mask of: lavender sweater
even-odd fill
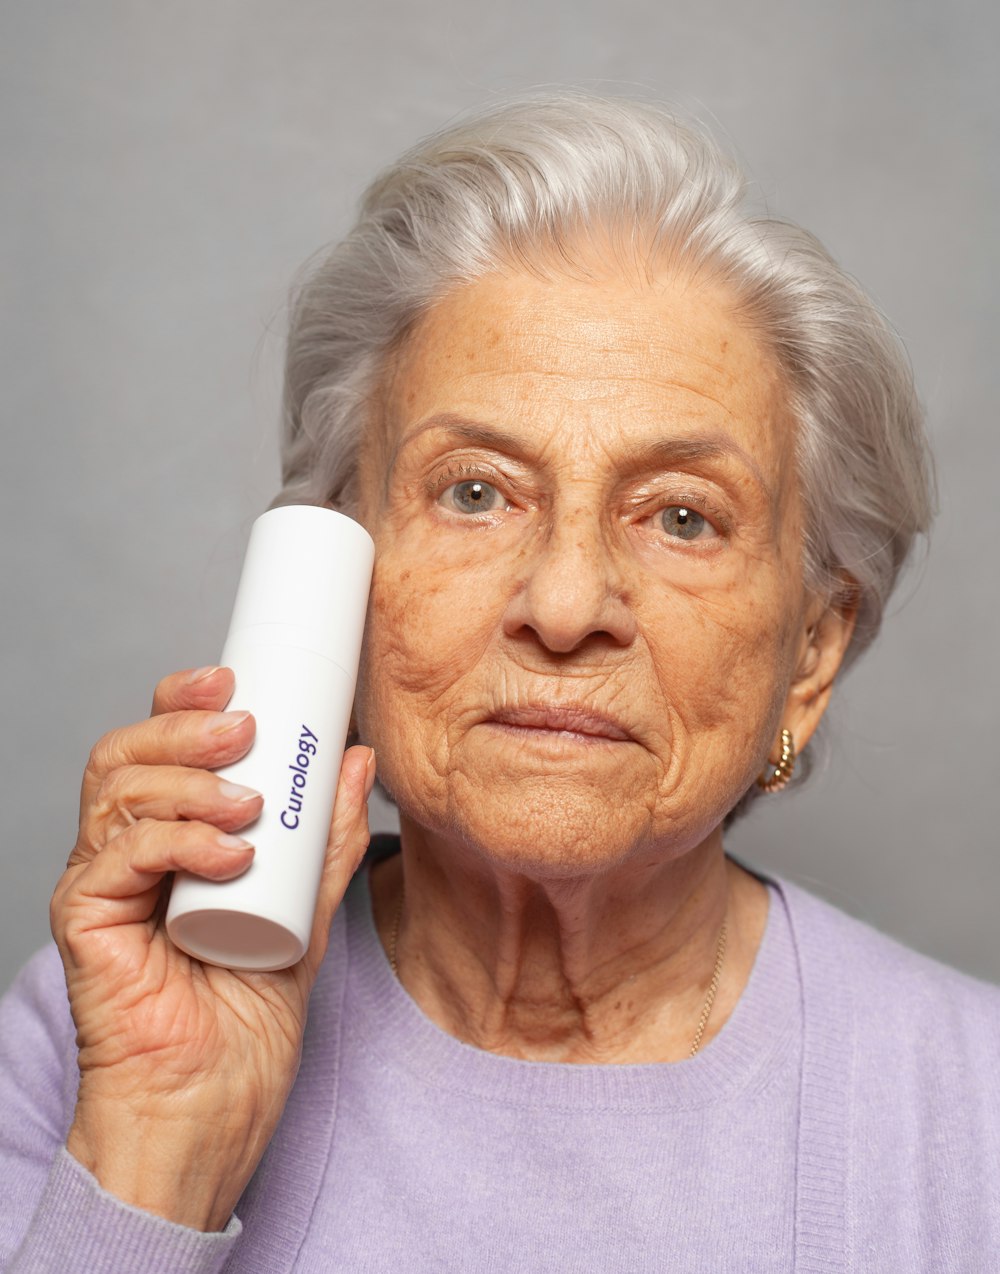
[[[119,1203],[61,1148],[72,1113],[76,1077],[73,1035],[58,958],[50,947],[27,966],[0,1007],[0,1268],[23,1274],[178,1274],[393,1271],[705,1272],[736,1271],[1000,1271],[1000,992],[908,951],[787,883],[773,882],[767,928],[748,987],[725,1028],[694,1060],[665,1065],[581,1066],[524,1062],[485,1053],[452,1039],[428,1021],[393,978],[373,927],[366,875],[361,873],[335,921],[328,957],[313,995],[301,1070],[278,1131],[225,1233],[204,1236]]]

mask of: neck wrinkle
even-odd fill
[[[688,1057],[716,963],[719,932],[728,915],[729,941],[720,989],[703,1038],[702,1048],[721,1028],[744,988],[766,921],[766,889],[725,858],[717,834],[674,863],[648,863],[598,877],[539,881],[485,867],[481,859],[444,852],[407,826],[403,836],[403,852],[373,884],[376,916],[384,947],[389,943],[405,875],[405,896],[396,950],[401,983],[428,1018],[450,1035],[482,1050],[522,1060],[595,1063],[674,1061]]]

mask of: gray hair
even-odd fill
[[[328,503],[350,513],[356,499],[358,450],[387,356],[426,310],[450,290],[511,264],[539,270],[547,253],[569,271],[580,261],[573,248],[589,229],[610,233],[622,253],[706,273],[722,281],[780,361],[796,421],[799,469],[806,513],[804,562],[808,587],[833,602],[855,601],[858,620],[845,663],[852,660],[876,637],[887,601],[916,535],[927,530],[933,511],[932,466],[908,360],[898,340],[871,300],[810,233],[750,205],[747,178],[714,140],[655,104],[566,92],[511,99],[466,118],[419,143],[376,179],[363,197],[358,221],[342,242],[316,260],[293,296],[287,349],[283,429],[283,488],[275,503]]]

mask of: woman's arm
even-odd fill
[[[48,946],[27,964],[0,1003],[0,1224],[0,1269],[15,1274],[59,1270],[61,1274],[90,1274],[97,1268],[131,1269],[178,1274],[212,1274],[221,1268],[239,1237],[240,1227],[235,1218],[224,1233],[207,1234],[169,1223],[123,1203],[103,1191],[94,1177],[65,1151],[65,1141],[74,1108],[77,1079],[75,1032],[67,1001],[65,981],[56,949]]]
[[[52,924],[62,961],[78,1049],[79,1085],[69,1127],[55,1115],[60,1028],[50,1026],[54,992],[33,993],[20,981],[6,1008],[5,1092],[18,1112],[4,1146],[5,1170],[31,1179],[16,1195],[7,1232],[23,1232],[26,1210],[41,1199],[51,1212],[53,1183],[72,1194],[85,1186],[104,1226],[119,1224],[123,1203],[190,1239],[191,1231],[229,1231],[233,1209],[274,1131],[295,1075],[310,990],[324,954],[330,922],[368,841],[366,804],[374,776],[373,756],[366,748],[349,749],[342,768],[312,943],[301,963],[280,973],[247,974],[201,965],[172,946],[163,929],[162,879],[177,868],[220,879],[246,869],[253,851],[227,848],[218,835],[231,836],[257,816],[259,799],[240,802],[211,771],[245,753],[253,738],[253,719],[221,713],[233,686],[230,672],[218,670],[198,680],[182,673],[160,682],[149,721],[112,732],[95,747],[84,779],[79,839],[53,899]],[[31,1061],[40,1037],[47,1037],[45,1066]],[[77,1211],[86,1220],[89,1211],[78,1198]]]

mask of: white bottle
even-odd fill
[[[175,879],[166,917],[167,934],[178,947],[201,961],[241,970],[277,970],[298,962],[308,947],[336,789],[352,709],[375,549],[369,534],[354,520],[325,508],[287,505],[262,514],[252,527],[222,663],[235,671],[235,689],[228,709],[251,711],[256,719],[256,737],[246,757],[217,771],[221,776],[260,791],[265,799],[260,817],[241,833],[253,842],[256,854],[245,874],[220,883],[179,872]]]

